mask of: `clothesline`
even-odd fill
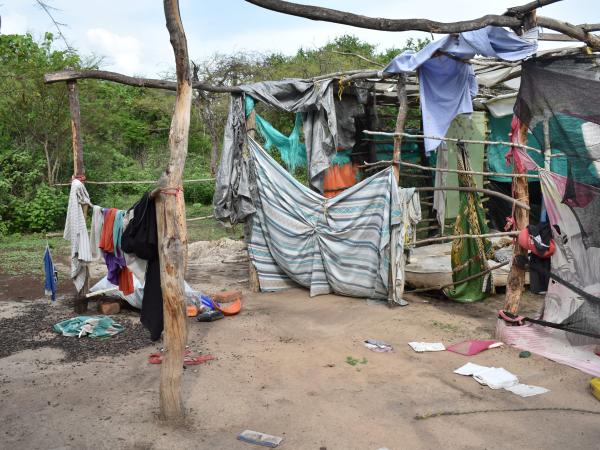
[[[471,234],[451,235],[440,237],[430,238],[419,240],[414,243],[415,245],[426,244],[433,242],[438,242],[442,241],[459,239],[466,238],[481,238],[500,237],[507,236],[505,237],[514,236],[518,236],[519,231],[511,231],[509,232],[502,232],[482,234]]]
[[[504,141],[490,141],[449,138],[437,136],[417,135],[406,133],[383,132],[364,130],[363,133],[370,135],[375,135],[393,137],[404,137],[422,139],[430,139],[449,142],[461,142],[469,144],[499,145],[503,145],[521,148],[539,153],[543,155],[545,154],[542,150],[522,144],[513,143]],[[563,153],[550,154],[550,157],[556,157],[565,156]]]
[[[83,183],[88,184],[104,185],[119,184],[156,184],[157,180],[150,180],[128,181],[89,181],[87,180]],[[205,178],[203,179],[193,179],[183,180],[183,183],[204,182],[216,181],[216,178]],[[52,186],[70,186],[72,183],[56,183]]]
[[[202,216],[193,218],[186,219],[187,222],[189,222],[214,218],[214,215],[210,215],[206,216]]]
[[[367,168],[367,170],[375,169],[381,166],[386,167],[393,164],[398,164],[402,166],[431,171],[456,173],[459,174],[466,174],[488,176],[522,177],[533,178],[539,178],[539,175],[533,174],[518,174],[512,173],[490,172],[469,171],[453,169],[446,169],[431,167],[400,161],[385,160],[372,163],[365,162],[360,168]]]

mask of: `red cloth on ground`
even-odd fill
[[[107,211],[105,216],[104,221],[101,232],[99,244],[99,248],[106,252],[114,252],[113,229],[115,217],[117,210],[116,208],[112,208]]]

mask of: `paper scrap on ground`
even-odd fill
[[[492,367],[485,370],[473,374],[473,378],[481,384],[489,386],[492,389],[499,389],[511,387],[519,383],[519,381],[517,377],[503,368],[498,368]]]
[[[442,351],[446,350],[444,345],[441,343],[414,342],[413,342],[409,342],[408,345],[416,352],[429,352]]]
[[[549,392],[549,390],[545,388],[541,387],[523,384],[518,384],[513,386],[506,388],[505,389],[513,393],[522,397],[528,397],[536,395],[543,394]]]
[[[250,430],[246,430],[238,435],[237,439],[244,442],[273,448],[277,447],[283,440],[283,438],[275,436],[270,435],[263,433]]]
[[[393,347],[389,344],[383,341],[374,339],[368,339],[364,341],[364,343],[365,347],[372,351],[377,352],[389,352],[393,350]]]
[[[471,376],[475,373],[480,372],[486,369],[488,369],[488,367],[479,365],[469,362],[454,371],[454,373],[461,375],[470,376]]]
[[[503,368],[499,368],[482,366],[470,362],[455,370],[454,373],[466,376],[471,376],[482,385],[486,385],[492,389],[504,389],[522,397],[527,397],[546,393],[550,390],[540,387],[520,384],[517,376]]]

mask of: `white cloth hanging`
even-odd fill
[[[87,230],[85,217],[82,206],[87,205],[91,206],[89,195],[83,183],[79,179],[74,179],[71,184],[66,220],[63,236],[65,240],[70,241],[71,245],[71,277],[78,292],[81,290],[85,282],[86,270],[87,265],[92,259],[92,255],[89,236]]]

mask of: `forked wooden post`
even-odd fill
[[[72,137],[73,165],[73,177],[83,178],[85,175],[85,171],[83,157],[83,148],[81,131],[80,110],[80,105],[78,96],[77,83],[75,80],[67,81],[67,86],[70,111],[70,118]],[[74,310],[76,314],[81,314],[86,312],[88,308],[88,300],[85,294],[89,289],[89,270],[86,265],[85,272],[85,280],[82,289],[77,292],[74,304]],[[87,212],[87,204],[84,208],[84,216]]]
[[[520,255],[527,255],[528,250],[523,248],[519,245],[518,240],[515,240],[514,249],[513,262],[508,276],[506,288],[505,305],[504,309],[513,314],[517,314],[522,293],[524,289],[525,274],[525,270],[519,267],[515,263],[516,257]],[[529,205],[528,179],[524,177],[514,177],[513,184],[514,197],[518,200]],[[529,223],[529,212],[515,204],[514,209],[515,226],[517,230],[521,230],[527,227]],[[519,143],[526,145],[527,141],[528,124],[521,124],[519,131]],[[513,172],[518,173],[517,165],[513,162]]]
[[[184,287],[184,276],[187,264],[187,231],[185,217],[185,205],[182,187],[182,176],[187,153],[192,95],[192,86],[186,37],[180,15],[178,0],[164,0],[164,8],[166,23],[175,57],[177,80],[177,93],[169,136],[170,159],[167,167],[158,182],[158,187],[155,191],[161,283],[164,317],[164,357],[161,366],[160,393],[160,417],[165,420],[178,420],[183,418],[185,414],[181,391],[184,353],[187,337],[187,326],[185,312]]]
[[[248,256],[249,261],[248,265],[249,287],[252,292],[256,293],[260,292],[260,284],[257,271],[249,255]],[[248,137],[255,139],[255,131],[256,123],[255,110],[253,109],[250,113],[246,121],[246,128]],[[244,231],[246,243],[249,244],[251,233],[251,227],[249,222],[244,223]]]

